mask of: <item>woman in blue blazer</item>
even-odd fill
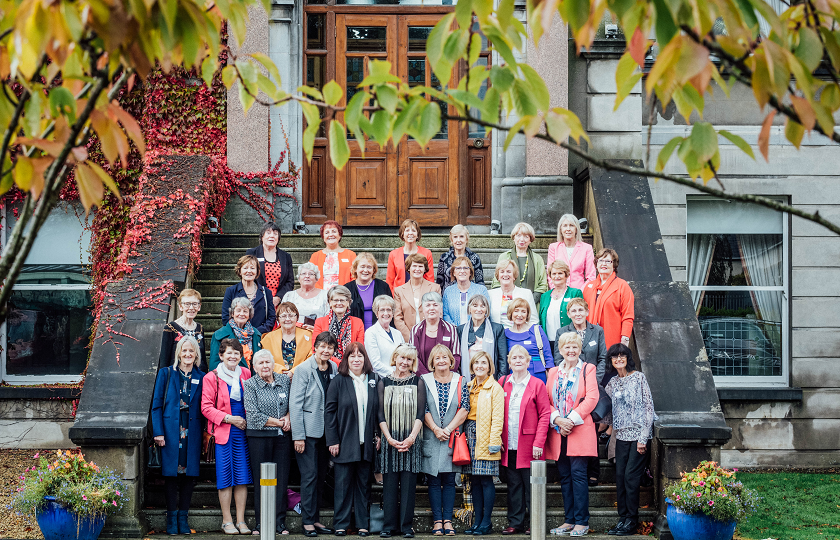
[[[198,476],[202,440],[201,413],[202,379],[204,374],[200,369],[199,344],[193,336],[185,336],[177,343],[175,364],[159,370],[155,386],[151,412],[154,441],[160,447],[162,470],[166,485],[167,519],[167,533],[171,535],[190,534],[188,515],[195,480]]]

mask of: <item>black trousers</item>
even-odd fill
[[[383,531],[390,531],[394,534],[408,532],[412,529],[415,503],[417,473],[403,471],[383,474],[383,490],[384,522]]]
[[[195,485],[196,477],[187,476],[183,473],[173,477],[164,477],[165,481],[165,490],[167,511],[174,512],[178,510],[185,511],[189,511],[193,490]]]
[[[599,479],[601,470],[600,465],[600,458],[596,456],[597,457],[588,457],[588,464],[587,468],[588,472],[588,478],[592,478]]]
[[[337,530],[345,530],[349,528],[351,520],[351,512],[355,514],[355,523],[357,528],[369,530],[370,522],[370,493],[372,462],[362,460],[358,462],[348,463],[334,463],[335,477],[335,495],[333,528]]]
[[[516,468],[517,450],[508,450],[508,462],[509,466],[505,468],[507,473],[508,501],[507,515],[509,528],[511,527],[521,530],[528,528],[525,519],[530,507],[531,493],[530,478],[530,468]]]
[[[324,437],[316,438],[306,437],[304,453],[296,454],[301,476],[301,516],[303,525],[313,525],[320,522],[320,514],[319,510],[321,493],[324,489],[325,482],[329,468],[330,455]]]
[[[646,465],[646,455],[638,453],[637,442],[616,440],[615,456],[617,503],[617,508],[620,519],[628,519],[638,522],[639,497],[641,477]]]
[[[291,445],[290,434],[267,437],[248,436],[248,444],[251,470],[254,483],[254,500],[257,528],[261,531],[261,494],[262,490],[260,485],[261,469],[261,463],[268,462],[276,463],[277,484],[276,489],[276,530],[285,530],[285,520],[287,508],[287,490],[290,465],[290,453]]]

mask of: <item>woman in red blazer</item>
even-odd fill
[[[223,517],[222,530],[227,534],[251,534],[245,522],[245,514],[247,494],[247,485],[252,483],[247,442],[245,435],[246,423],[242,383],[252,377],[249,368],[238,366],[243,352],[243,347],[237,339],[222,339],[219,347],[221,363],[202,380],[207,384],[202,389],[201,411],[208,421],[208,430],[215,435],[215,455],[217,487]],[[232,496],[236,504],[236,524],[232,521],[230,505]]]
[[[598,276],[583,287],[583,296],[590,308],[588,319],[590,323],[600,325],[604,331],[605,343],[607,348],[617,343],[621,343],[628,346],[632,332],[634,319],[634,294],[625,280],[618,278],[616,274],[619,264],[618,254],[611,248],[603,248],[597,255],[597,266]]]
[[[579,360],[582,343],[580,336],[575,332],[567,332],[558,338],[557,347],[564,360],[549,372],[546,385],[551,405],[551,424],[554,429],[549,431],[546,448],[546,458],[557,461],[564,503],[565,519],[564,525],[552,530],[552,534],[575,536],[585,536],[589,529],[589,500],[587,472],[588,459],[597,455],[597,438],[595,425],[590,415],[598,403],[599,392],[595,365],[583,362]]]
[[[504,390],[505,399],[504,410],[504,427],[502,433],[502,454],[501,465],[507,468],[508,502],[508,527],[501,532],[506,535],[520,533],[530,534],[530,528],[524,524],[526,508],[530,506],[530,460],[545,460],[544,449],[550,421],[551,407],[544,383],[539,379],[530,375],[528,369],[531,364],[531,356],[522,345],[514,345],[508,355],[508,363],[512,371],[500,381]]]
[[[349,314],[349,308],[352,301],[352,295],[349,289],[341,284],[330,289],[327,294],[327,299],[330,310],[327,315],[316,319],[312,335],[316,337],[323,332],[330,332],[339,344],[332,361],[338,365],[339,359],[343,357],[344,349],[352,342],[364,343],[364,324],[362,320]],[[313,342],[313,354],[314,352],[314,340]]]
[[[427,281],[434,282],[435,278],[434,274],[432,270],[433,264],[432,254],[430,250],[417,245],[421,237],[421,233],[420,228],[416,221],[407,218],[401,225],[399,231],[399,236],[405,243],[404,247],[395,249],[389,253],[386,277],[386,283],[391,287],[392,293],[398,287],[404,284],[409,280],[406,277],[407,271],[405,261],[407,257],[415,253],[424,256],[428,261],[428,269],[424,276]]]

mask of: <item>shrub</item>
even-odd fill
[[[736,470],[731,471],[723,468],[713,461],[702,461],[693,471],[681,473],[681,480],[668,486],[665,491],[666,496],[674,507],[688,514],[703,513],[717,520],[727,522],[734,520],[738,521],[755,512],[758,498],[754,491],[746,488],[735,477]]]

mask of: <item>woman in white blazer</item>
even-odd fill
[[[539,324],[539,317],[532,292],[525,288],[515,286],[515,280],[518,279],[519,271],[517,263],[513,260],[507,260],[498,264],[495,271],[495,278],[500,283],[500,287],[489,290],[490,308],[490,320],[495,323],[503,325],[506,329],[512,327],[512,322],[507,319],[507,307],[514,299],[521,298],[527,301],[531,309],[529,320],[530,324]]]
[[[390,359],[394,349],[405,341],[401,333],[395,328],[391,326],[396,308],[396,302],[392,297],[385,295],[379,295],[373,301],[372,308],[374,315],[378,318],[376,323],[366,330],[365,334],[364,343],[370,361],[375,373],[381,377],[386,377],[394,371],[394,367],[390,365]]]
[[[578,219],[573,214],[564,214],[558,221],[557,242],[550,244],[548,250],[546,268],[549,268],[554,260],[561,260],[567,263],[571,271],[566,284],[572,288],[582,289],[585,283],[594,279],[596,275],[596,270],[594,262],[594,254],[592,246],[583,242]],[[548,281],[549,289],[553,289],[554,285],[549,275]]]

